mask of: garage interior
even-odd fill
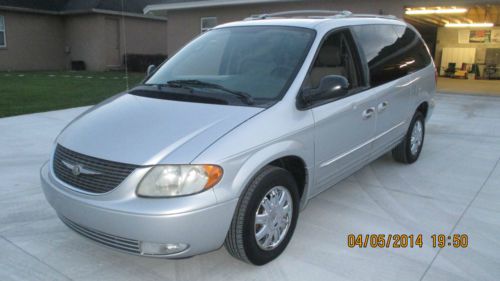
[[[405,7],[405,20],[414,25],[420,32],[427,43],[434,58],[439,75],[438,82],[438,91],[446,93],[458,93],[490,95],[500,95],[500,4],[478,4],[467,6],[414,7]]]

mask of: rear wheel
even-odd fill
[[[299,195],[296,182],[293,177],[287,170],[272,166],[266,166],[252,181],[242,196],[234,216],[224,244],[229,253],[237,259],[257,265],[263,265],[278,257],[285,249],[293,234],[298,217]]]
[[[394,159],[399,162],[409,164],[414,163],[418,159],[422,149],[425,135],[425,119],[423,114],[418,110],[413,117],[408,130],[404,138],[400,144],[392,150],[392,154]]]

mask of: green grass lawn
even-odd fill
[[[95,104],[109,97],[127,89],[127,80],[124,72],[74,72],[70,71],[62,72],[54,72],[45,71],[41,72],[0,72],[0,117],[47,111],[82,106]],[[145,74],[141,73],[129,73],[128,78],[129,88],[135,85],[143,79]]]

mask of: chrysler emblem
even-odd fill
[[[81,165],[77,164],[78,165],[74,165],[72,169],[70,170],[72,170],[72,174],[76,176],[80,175]]]
[[[70,169],[73,175],[75,176],[79,176],[80,174],[89,175],[99,175],[102,173],[95,171],[91,170],[84,167],[80,164],[77,163],[73,164],[62,160],[61,162],[69,169]]]

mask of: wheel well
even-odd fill
[[[427,118],[428,107],[428,103],[426,102],[422,102],[424,103],[421,103],[417,109],[417,111],[419,111],[424,115],[424,119]]]
[[[302,197],[305,187],[307,181],[307,177],[306,166],[303,160],[296,156],[287,156],[273,161],[269,165],[280,167],[290,172],[294,178],[297,184],[299,191],[300,196]]]

